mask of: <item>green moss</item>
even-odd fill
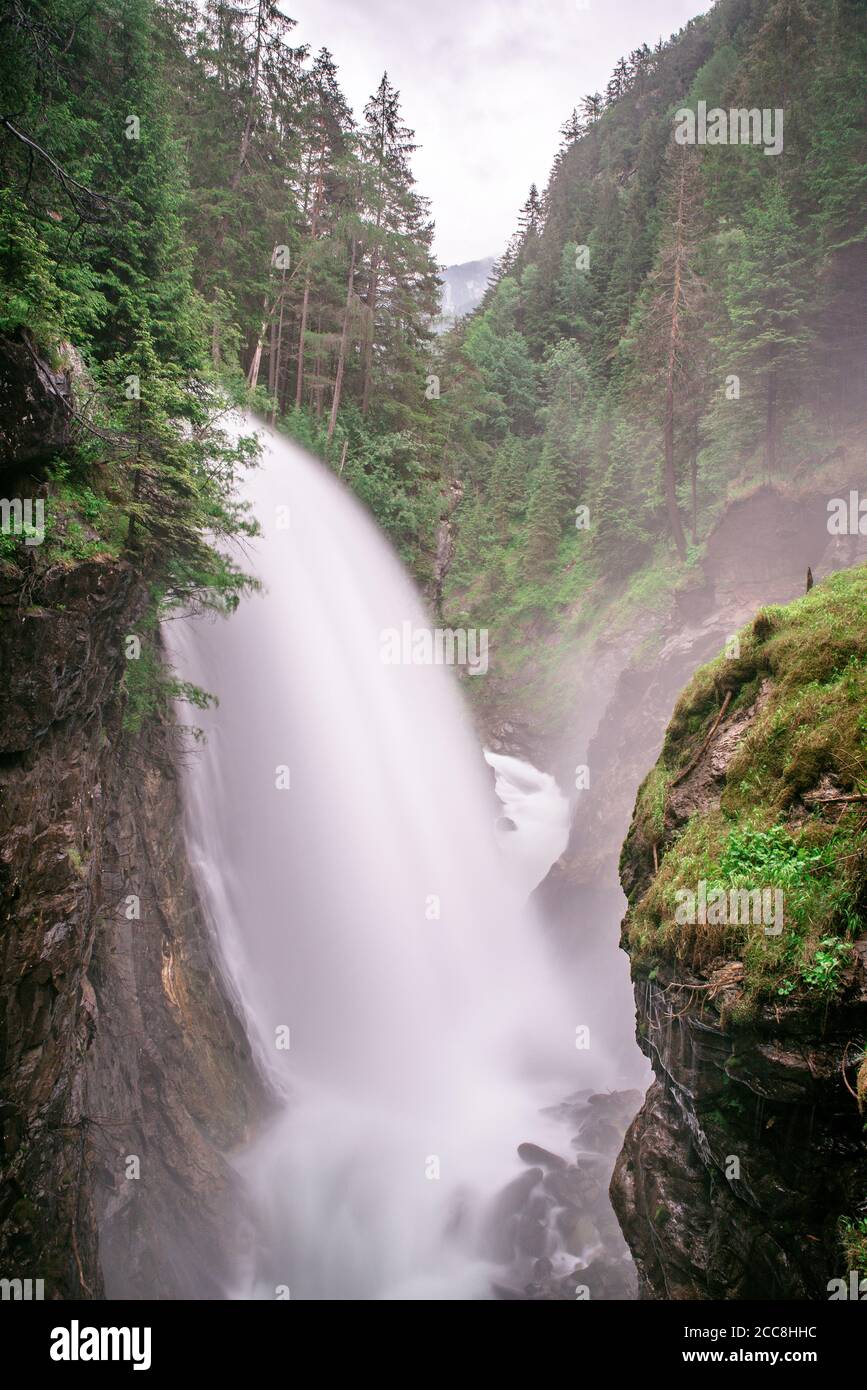
[[[10,1219],[13,1225],[24,1231],[33,1231],[37,1227],[40,1213],[38,1207],[26,1197],[22,1197],[15,1204],[10,1213]]]
[[[643,831],[644,837],[652,844],[660,844],[664,833],[665,797],[672,775],[658,763],[647,776],[639,789],[635,811],[635,816]]]
[[[847,1216],[841,1218],[839,1224],[840,1242],[848,1270],[856,1270],[862,1277],[867,1277],[867,1215],[853,1217]]]
[[[67,857],[75,872],[79,877],[84,878],[86,874],[86,866],[81,854],[76,847],[70,847],[67,851]]]
[[[845,793],[863,793],[867,786],[867,568],[838,573],[786,608],[765,609],[740,635],[737,657],[721,656],[697,673],[677,703],[659,761],[640,788],[631,838],[659,844],[672,779],[700,750],[728,692],[732,693],[725,717],[754,705],[760,689],[763,697],[727,768],[719,806],[693,815],[670,845],[643,899],[633,904],[627,926],[629,949],[636,963],[662,956],[702,969],[716,957],[738,958],[744,963],[744,994],[739,1006],[727,1005],[727,1020],[735,1024],[750,1018],[757,1000],[801,992],[826,1000],[844,984],[853,938],[860,931],[867,889],[867,825],[862,802],[839,802],[826,806],[802,797],[821,784]],[[697,893],[701,881],[712,891],[779,889],[783,892],[783,931],[766,933],[761,922],[679,923],[675,916],[681,888]]]
[[[721,1010],[721,1026],[728,1031],[749,1028],[755,1021],[759,1010],[755,996],[744,994],[724,1004]],[[740,1066],[739,1059],[731,1058],[729,1065],[736,1063]]]

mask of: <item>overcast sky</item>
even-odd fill
[[[435,253],[447,265],[500,253],[515,226],[517,214],[532,181],[543,188],[559,142],[558,129],[585,93],[603,89],[618,58],[644,43],[670,37],[687,19],[710,8],[710,0],[281,0],[281,8],[298,21],[293,41],[330,49],[339,67],[341,84],[357,116],[385,69],[401,93],[404,116],[421,145],[413,163],[420,191],[430,198],[437,227]]]

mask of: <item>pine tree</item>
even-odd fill
[[[519,213],[518,228],[523,246],[537,239],[542,229],[543,221],[542,205],[536,185],[532,183],[529,194]]]
[[[562,534],[567,507],[567,502],[559,470],[548,452],[543,451],[542,457],[532,477],[528,508],[525,550],[525,563],[528,574],[534,578],[542,578],[549,574],[554,565]]]
[[[303,84],[306,98],[302,111],[301,193],[302,213],[306,224],[303,242],[303,286],[299,316],[295,392],[295,408],[300,409],[304,398],[304,380],[311,293],[311,288],[323,268],[323,261],[330,258],[330,244],[328,240],[334,229],[340,193],[338,170],[348,154],[354,123],[337,81],[337,69],[328,50],[322,48]]]
[[[509,435],[496,451],[490,480],[491,508],[499,535],[504,539],[507,535],[511,523],[526,503],[527,475],[526,444],[514,436]]]
[[[776,473],[781,408],[795,392],[811,335],[804,319],[811,271],[801,251],[800,236],[781,185],[771,183],[761,203],[747,212],[744,228],[735,245],[726,288],[726,301],[731,327],[726,344],[734,369],[750,387],[745,399],[761,402],[763,444],[766,474],[769,478]]]
[[[577,109],[573,108],[570,116],[560,129],[562,140],[561,149],[567,149],[582,138],[584,131],[584,127],[577,113]]]
[[[92,499],[99,488],[97,511],[113,520],[112,535],[123,534],[126,551],[167,600],[231,605],[246,580],[205,540],[250,530],[232,496],[235,471],[249,450],[228,443],[215,423],[226,404],[204,373],[202,307],[193,289],[183,226],[184,177],[168,114],[169,102],[150,0],[128,0],[119,16],[112,6],[97,4],[85,12],[57,3],[50,24],[19,32],[20,47],[0,63],[4,96],[14,84],[22,132],[5,127],[2,152],[4,174],[17,195],[4,209],[26,234],[9,240],[0,226],[0,271],[4,280],[24,268],[31,279],[41,266],[53,285],[50,316],[33,311],[26,295],[11,299],[2,325],[7,332],[36,335],[38,347],[50,352],[70,338],[83,354],[94,391],[86,414],[78,420],[78,437],[65,463],[73,487]],[[32,40],[40,61],[24,61]],[[29,269],[21,263],[21,248],[27,248]]]
[[[703,289],[694,265],[702,227],[701,189],[698,154],[693,148],[671,144],[664,197],[664,230],[656,266],[648,284],[650,289],[642,326],[642,352],[646,366],[646,377],[657,397],[657,412],[662,424],[664,493],[670,531],[681,559],[686,558],[686,543],[677,499],[678,471],[676,447],[678,425],[683,409],[695,390],[697,364],[692,352]]]
[[[584,97],[582,101],[582,111],[588,122],[592,125],[596,123],[602,114],[604,106],[604,99],[600,92],[595,92]]]

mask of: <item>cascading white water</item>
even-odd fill
[[[540,882],[567,845],[569,834],[569,804],[552,775],[542,772],[523,760],[485,750],[485,758],[496,774],[496,793],[503,806],[503,814],[498,824],[498,841],[505,852],[506,866],[517,890],[529,894]]]
[[[514,1150],[521,1140],[551,1141],[540,1108],[576,1086],[608,1081],[604,1059],[575,1051],[575,1030],[582,1013],[547,962],[543,938],[504,871],[494,835],[489,777],[465,717],[455,675],[441,666],[384,664],[382,631],[431,625],[403,568],[359,505],[324,467],[275,433],[264,430],[264,454],[244,488],[263,530],[245,561],[264,584],[229,620],[190,619],[167,624],[167,638],[178,673],[218,695],[219,708],[192,716],[208,737],[185,771],[189,846],[230,973],[264,1061],[286,1100],[276,1121],[239,1160],[256,1220],[249,1250],[240,1258],[234,1296],[273,1298],[281,1285],[296,1299],[489,1297],[490,1272],[483,1235],[486,1205],[520,1169]]]

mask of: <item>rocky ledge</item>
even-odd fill
[[[695,676],[675,709],[659,762],[642,785],[621,862],[621,878],[630,902],[621,940],[631,959],[640,1043],[657,1077],[628,1132],[611,1181],[611,1198],[638,1268],[642,1297],[662,1299],[826,1299],[852,1269],[867,1273],[867,1151],[864,1110],[867,1099],[867,838],[865,705],[867,701],[867,569],[837,574],[790,607],[763,610],[727,653]],[[755,888],[782,892],[783,913],[756,916]]]

